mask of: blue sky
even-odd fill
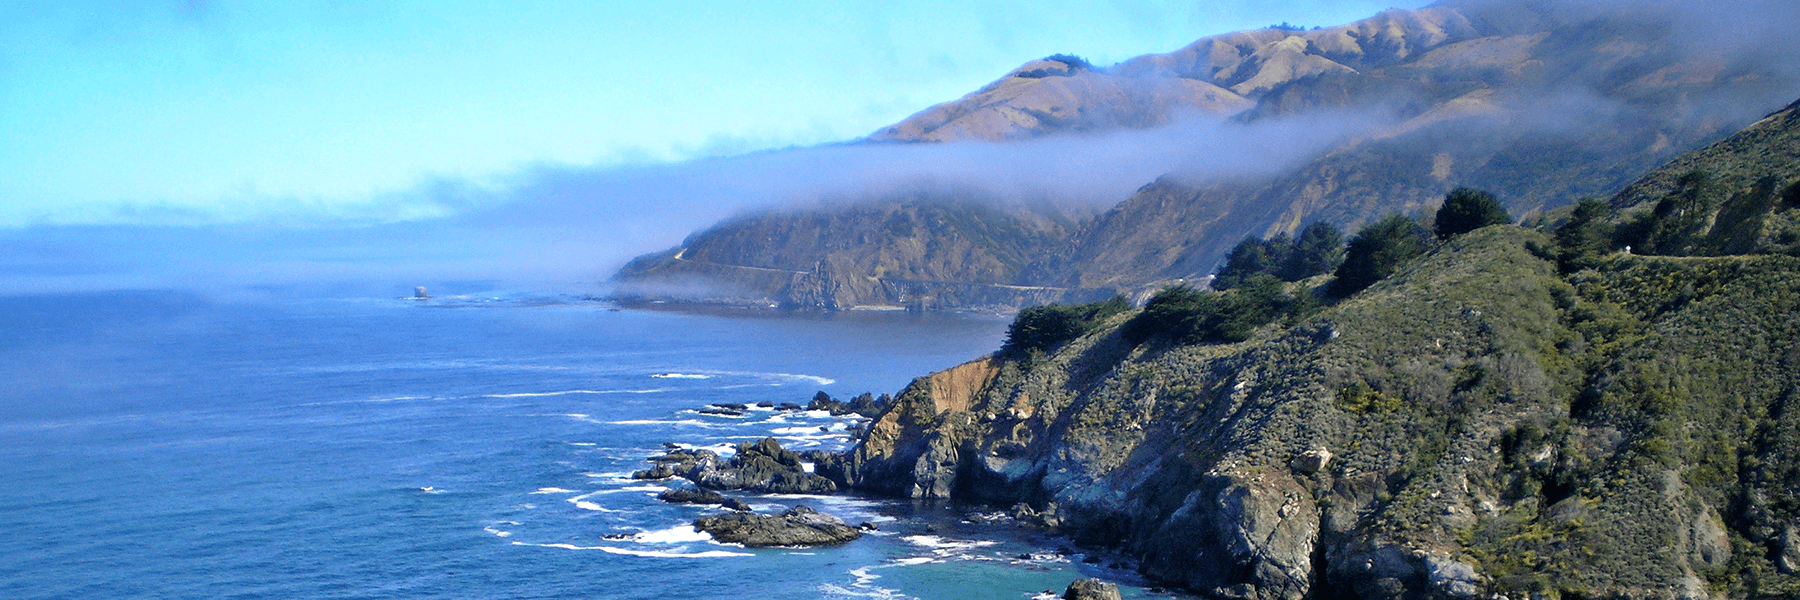
[[[1396,3],[1352,1],[1072,2],[1026,1],[828,2],[187,2],[10,2],[0,5],[0,213],[0,225],[254,222],[334,215],[389,220],[436,216],[443,208],[401,200],[445,184],[503,191],[517,174],[536,168],[616,168],[855,138],[930,105],[966,94],[1029,59],[1066,51],[1105,65],[1139,54],[1174,50],[1204,35],[1286,22],[1327,26],[1361,19]]]

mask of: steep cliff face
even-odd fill
[[[1237,598],[1390,598],[1524,596],[1671,598],[1778,596],[1800,590],[1793,573],[1800,489],[1791,406],[1800,389],[1800,259],[1781,255],[1697,259],[1616,255],[1600,267],[1565,277],[1537,250],[1550,242],[1541,234],[1502,225],[1457,238],[1383,283],[1299,323],[1266,326],[1247,342],[1223,345],[1129,344],[1114,323],[1038,358],[987,358],[914,383],[829,475],[857,488],[901,495],[1030,504],[1081,542],[1137,556],[1145,574],[1208,594]]]
[[[972,217],[982,230],[1025,231],[1030,235],[968,235],[969,227],[886,228],[857,226],[875,211],[917,212],[904,193],[858,205],[740,218],[695,235],[680,247],[631,264],[617,278],[641,290],[664,289],[677,282],[711,282],[734,295],[788,305],[906,304],[952,308],[974,304],[1022,305],[1034,300],[1086,298],[1176,279],[1197,280],[1212,272],[1228,249],[1244,236],[1291,232],[1313,220],[1351,228],[1389,213],[1421,211],[1458,185],[1493,191],[1517,216],[1550,210],[1586,196],[1611,197],[1640,174],[1685,151],[1718,139],[1758,116],[1741,106],[1773,107],[1792,97],[1799,82],[1772,60],[1730,58],[1684,42],[1687,23],[1662,12],[1617,3],[1568,14],[1552,2],[1458,1],[1416,10],[1390,10],[1349,25],[1306,31],[1267,29],[1208,37],[1175,52],[1140,57],[1103,69],[1065,55],[1032,62],[965,98],[933,107],[872,135],[869,142],[932,143],[977,140],[1002,141],[1158,126],[1201,115],[1250,127],[1304,121],[1311,128],[1354,132],[1315,155],[1297,157],[1273,174],[1199,178],[1174,173],[1147,184],[1108,210],[1048,226],[1034,209],[1000,204]],[[1652,182],[1634,198],[1672,185]],[[703,264],[687,257],[715,255]]]

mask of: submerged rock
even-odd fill
[[[778,515],[761,515],[750,513],[737,513],[704,517],[694,521],[694,527],[713,536],[715,540],[727,543],[740,543],[748,547],[810,546],[839,544],[860,538],[862,533],[835,516],[817,511],[804,505],[797,505]]]

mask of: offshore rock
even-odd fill
[[[716,491],[691,488],[678,488],[664,491],[657,495],[657,499],[665,502],[681,504],[703,504],[718,505],[723,504],[729,499]]]
[[[742,490],[767,493],[832,493],[838,490],[838,485],[831,480],[806,471],[802,464],[803,455],[783,448],[772,437],[757,441],[740,443],[733,458],[723,461],[716,453],[705,450],[675,450],[651,459],[658,466],[635,474],[655,475],[666,472],[686,479],[701,487],[717,490]]]
[[[835,516],[820,512],[803,505],[797,505],[777,516],[737,513],[704,517],[694,521],[694,527],[713,536],[715,540],[727,543],[739,543],[749,547],[785,547],[830,545],[839,544],[860,538],[861,532]]]
[[[1118,585],[1093,579],[1081,579],[1071,583],[1061,597],[1065,600],[1122,600]]]

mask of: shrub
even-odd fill
[[[1384,218],[1364,228],[1347,244],[1344,262],[1337,269],[1329,290],[1334,296],[1347,297],[1392,274],[1401,264],[1424,253],[1429,245],[1430,234],[1410,218],[1396,214]]]
[[[1439,239],[1446,239],[1487,226],[1513,223],[1512,218],[1493,195],[1487,192],[1464,187],[1459,187],[1449,193],[1435,216],[1435,233]]]

